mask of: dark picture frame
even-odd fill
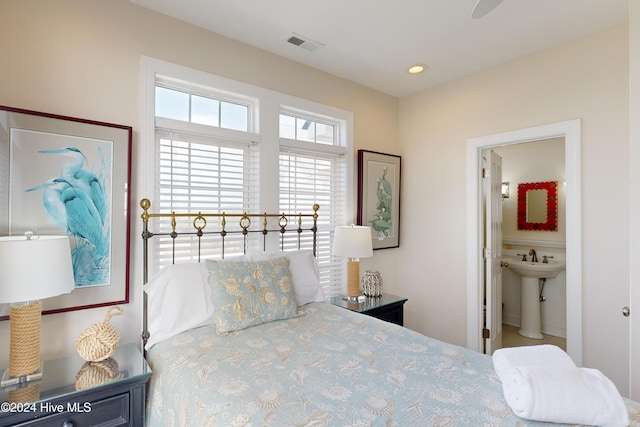
[[[0,173],[0,236],[21,235],[30,230],[36,235],[69,235],[76,286],[71,294],[43,300],[43,314],[47,314],[129,303],[130,213],[130,196],[132,127],[9,107],[0,106]],[[0,304],[0,320],[8,320],[9,304]],[[33,260],[35,269],[39,260]]]
[[[372,243],[373,249],[399,248],[400,218],[401,160],[401,156],[366,150],[358,150],[358,189],[357,224],[372,227]]]

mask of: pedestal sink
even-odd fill
[[[542,279],[554,278],[565,269],[565,263],[551,260],[546,263],[526,261],[514,258],[505,258],[504,261],[507,267],[516,273],[521,277],[521,326],[517,333],[523,336],[535,339],[543,339],[541,331],[540,293],[539,280]]]

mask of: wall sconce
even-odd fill
[[[502,199],[509,198],[509,182],[502,182],[501,189]]]

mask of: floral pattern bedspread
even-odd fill
[[[491,357],[460,347],[434,340],[405,328],[325,303],[313,303],[302,307],[303,316],[268,323],[220,336],[215,333],[215,326],[196,328],[159,343],[150,350],[147,357],[153,371],[148,395],[147,424],[153,426],[432,426],[531,426],[546,424],[521,419],[514,415],[503,398],[501,384],[493,369]],[[627,401],[632,425],[640,425],[640,405]]]

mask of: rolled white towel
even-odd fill
[[[534,367],[538,366],[564,368],[574,368],[575,364],[565,351],[554,345],[545,344],[545,345],[528,346],[509,348],[504,348],[496,350],[493,355],[493,361],[494,369],[502,381],[502,373],[521,366],[528,367]]]
[[[552,366],[520,367],[503,372],[502,382],[505,399],[515,414],[522,418],[539,421],[559,423],[594,425],[606,427],[623,427],[629,424],[628,412],[624,402],[614,384],[597,369],[556,367]]]

